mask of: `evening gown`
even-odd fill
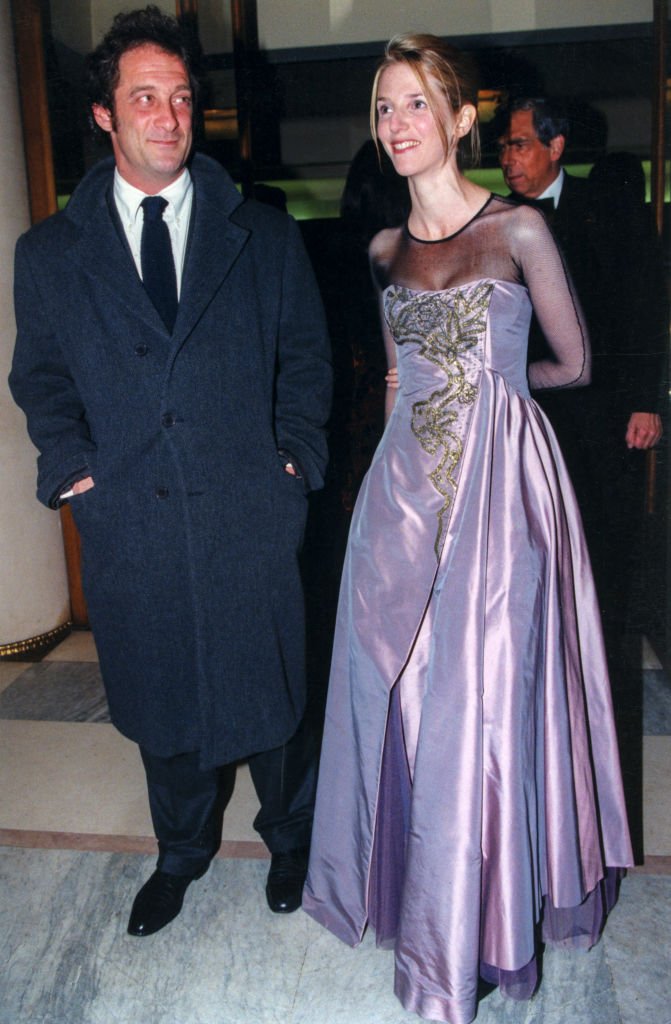
[[[537,952],[542,941],[587,948],[597,940],[623,868],[632,864],[599,613],[575,497],[550,425],[528,392],[531,388],[580,386],[589,382],[589,348],[581,311],[550,230],[539,211],[491,195],[468,224],[449,238],[433,242],[417,240],[403,227],[382,231],[371,243],[371,266],[381,292],[385,327],[397,355],[399,384],[395,405],[359,495],[350,533],[340,593],[310,864],[303,909],[350,945],[359,943],[368,923],[375,929],[377,942],[395,950],[395,991],[405,1007],[428,1019],[467,1024],[476,1014],[479,976],[514,998],[529,998],[537,982]],[[532,305],[549,343],[553,357],[527,367],[527,341]]]

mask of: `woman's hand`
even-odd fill
[[[394,367],[389,368],[385,377],[386,384],[388,388],[398,389],[399,385],[398,378],[398,369],[395,365]]]

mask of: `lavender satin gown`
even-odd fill
[[[588,947],[596,941],[615,894],[615,870],[632,864],[599,613],[574,494],[550,425],[530,396],[525,358],[532,303],[555,357],[528,367],[533,388],[577,386],[589,381],[589,352],[581,313],[551,235],[539,212],[492,197],[464,229],[442,242],[419,242],[404,228],[384,231],[372,242],[372,265],[382,292],[385,323],[398,353],[399,389],[394,409],[356,503],[341,587],[310,865],[303,909],[349,944],[356,945],[370,922],[379,943],[395,949],[395,991],[405,1007],[429,1019],[465,1024],[474,1019],[479,975],[515,998],[529,998],[535,986],[538,940]]]

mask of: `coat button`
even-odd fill
[[[138,344],[135,348],[135,354],[140,357],[143,357],[147,355],[149,350],[148,346],[144,344]]]
[[[165,487],[157,487],[155,491],[156,497],[160,499],[166,499],[169,495],[169,489]]]
[[[162,425],[165,427],[171,427],[175,425],[176,421],[174,414],[170,413],[165,413],[162,417]]]

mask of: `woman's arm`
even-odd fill
[[[520,206],[516,220],[516,235],[514,247],[538,322],[551,350],[552,357],[531,363],[528,369],[530,388],[537,389],[575,387],[589,385],[591,378],[591,352],[585,318],[567,269],[554,237],[538,210]]]

